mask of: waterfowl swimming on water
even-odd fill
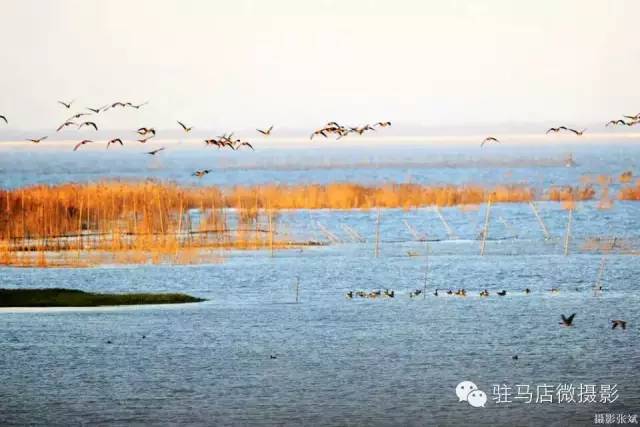
[[[435,289],[434,294],[434,296],[438,296],[438,289]]]
[[[497,295],[502,296],[506,296],[507,292],[506,290],[502,290],[502,291],[497,292]]]
[[[421,289],[416,289],[412,291],[411,291],[409,295],[411,299],[423,293]]]
[[[346,297],[350,299],[352,299],[354,294],[353,291],[349,291],[346,293]]]
[[[617,319],[618,320],[611,320],[612,325],[612,329],[616,329],[616,327],[620,326],[621,328],[621,329],[625,330],[627,322],[626,321]]]
[[[551,288],[550,291],[552,293],[559,293],[559,289],[557,288]]]
[[[394,290],[385,289],[384,293],[385,295],[386,296],[390,298],[394,298],[395,294]]]
[[[488,297],[489,295],[489,294],[488,290],[484,289],[484,290],[480,292],[480,296],[483,297]]]
[[[525,294],[529,294],[531,291],[529,288],[525,288]]]

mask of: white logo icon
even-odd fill
[[[474,407],[484,407],[487,401],[487,398],[486,393],[480,390],[475,390],[471,392],[470,392],[468,396],[467,395],[467,400],[470,405]]]
[[[461,401],[467,401],[467,397],[470,392],[474,390],[477,390],[478,388],[473,382],[469,381],[464,381],[460,383],[459,383],[456,388],[456,394],[458,397],[460,402]]]
[[[460,401],[467,401],[471,406],[476,407],[484,407],[487,400],[486,393],[478,389],[477,385],[470,381],[461,381],[456,387],[456,394]]]

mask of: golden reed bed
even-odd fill
[[[570,202],[593,199],[597,193],[591,185],[571,187],[552,187],[541,195],[526,185],[503,185],[489,188],[476,185],[455,186],[451,185],[433,186],[414,184],[392,184],[377,186],[343,183],[323,185],[274,185],[240,186],[224,189],[216,187],[185,187],[170,183],[152,181],[134,182],[107,181],[93,184],[66,184],[51,186],[42,185],[10,190],[0,190],[0,264],[19,265],[49,265],[53,262],[61,265],[95,263],[87,251],[99,251],[115,262],[173,262],[186,263],[212,259],[207,249],[281,248],[309,244],[314,242],[293,242],[284,231],[278,230],[278,211],[284,209],[332,209],[411,208],[429,206],[476,205],[490,201],[497,203],[518,203],[540,200]],[[640,200],[640,183],[633,187],[624,187],[618,197],[627,200]],[[71,262],[58,256],[71,251],[78,253]],[[608,190],[603,187],[602,193],[608,197]]]

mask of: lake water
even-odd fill
[[[441,209],[455,236],[450,236],[436,213],[429,209],[381,211],[379,258],[374,256],[376,211],[285,211],[278,220],[297,236],[324,239],[318,223],[338,236],[341,242],[302,250],[221,252],[225,261],[195,266],[107,266],[84,269],[32,269],[0,268],[1,287],[62,287],[105,292],[183,292],[209,299],[204,304],[46,311],[3,310],[0,314],[0,424],[68,424],[350,425],[593,425],[595,414],[640,414],[639,292],[640,204],[616,201],[610,210],[598,210],[596,201],[579,204],[574,213],[569,256],[562,255],[568,213],[558,204],[544,202],[537,205],[552,237],[546,240],[528,205],[497,205],[492,208],[488,240],[482,257],[478,239],[486,209]],[[372,147],[328,145],[323,150],[273,147],[240,157],[214,152],[217,170],[201,181],[188,176],[192,170],[207,167],[199,150],[179,147],[156,160],[121,152],[99,160],[103,152],[70,153],[52,149],[0,148],[0,181],[3,187],[115,177],[168,179],[191,184],[282,183],[348,181],[358,182],[479,183],[529,182],[537,186],[578,183],[583,175],[617,175],[636,166],[640,149],[628,142],[612,142],[581,145],[508,145],[479,153],[476,145],[457,145],[438,149],[435,145],[414,143]],[[597,403],[557,403],[535,403],[537,386],[573,384],[577,402],[579,384],[597,385]],[[496,403],[493,385],[523,385],[531,386],[534,402]],[[472,381],[489,396],[484,408],[457,401],[455,386],[464,379]],[[346,299],[347,290],[395,289],[394,299]],[[606,245],[614,236],[619,240],[607,256],[601,276],[603,291],[596,297],[592,291],[604,258],[601,251],[591,251],[594,244]],[[601,387],[616,384],[616,402],[599,403]],[[559,326],[560,314],[577,313],[573,328]],[[361,243],[352,242],[342,226],[349,225],[367,240]],[[441,289],[467,288],[468,297],[447,296]],[[427,263],[426,298],[409,298],[409,292],[424,287]],[[611,319],[628,320],[627,330],[611,330]],[[579,166],[564,168],[562,160],[571,151]],[[417,241],[404,224],[405,220],[430,243]],[[482,289],[490,290],[489,299],[477,296]],[[299,304],[295,304],[297,280],[299,284]]]

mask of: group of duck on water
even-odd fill
[[[380,290],[364,291],[360,290],[356,291],[351,290],[346,293],[346,298],[350,299],[357,298],[369,298],[373,299],[381,297],[382,298],[395,298],[395,290],[383,289],[385,290]],[[450,289],[444,290],[436,288],[433,294],[435,296],[439,296],[441,291],[442,292],[447,295],[466,297],[467,293],[466,289],[462,288],[454,291]],[[422,295],[425,291],[422,289],[415,289],[408,294],[411,299]],[[479,297],[489,297],[490,293],[486,288],[479,293]],[[495,293],[500,296],[507,296],[507,290],[502,290]],[[548,291],[555,295],[561,291],[557,288],[552,288]],[[531,289],[527,287],[523,292],[527,295],[531,293]],[[603,287],[599,286],[596,290],[603,291]],[[580,291],[577,287],[575,291]]]

